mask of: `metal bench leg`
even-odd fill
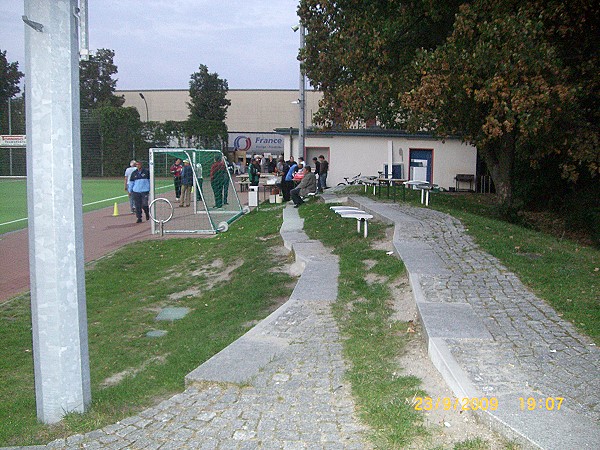
[[[357,219],[357,233],[360,233],[361,229],[361,219]]]
[[[425,196],[425,205],[428,206],[429,204],[429,190],[427,190]]]
[[[368,234],[368,219],[363,219],[364,221],[364,228],[363,226],[364,234],[364,238],[367,238]]]

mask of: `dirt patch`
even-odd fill
[[[268,270],[268,272],[273,273],[286,273],[291,275],[295,277],[300,275],[297,274],[298,269],[295,265],[295,259],[293,253],[282,245],[280,246],[274,246],[270,248],[270,254],[274,260],[280,264]]]
[[[373,241],[371,247],[376,250],[383,250],[387,252],[394,251],[393,240],[394,230],[394,226],[389,226],[385,228],[385,237],[377,241]]]
[[[381,284],[385,283],[388,279],[388,277],[372,273],[367,273],[365,276],[365,281],[370,285],[377,283],[381,283]]]
[[[103,388],[113,386],[118,384],[122,381],[127,377],[131,376],[132,377],[142,371],[151,364],[164,364],[168,355],[159,355],[151,358],[142,363],[139,367],[127,369],[123,371],[113,375],[105,379],[100,385]]]
[[[367,271],[370,271],[377,263],[377,261],[375,260],[365,259],[367,260],[363,260],[363,264],[364,264]]]
[[[202,292],[210,290],[217,285],[230,280],[232,273],[244,263],[244,259],[239,259],[224,268],[224,263],[222,259],[217,259],[206,265],[201,268],[191,272],[189,276],[202,280],[201,286],[193,286],[187,289],[169,295],[169,300],[177,300],[188,297],[194,297],[200,295]]]

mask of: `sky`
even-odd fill
[[[300,41],[298,33],[290,28],[298,23],[297,10],[298,0],[88,0],[89,18],[89,40],[90,50],[105,48],[114,50],[118,72],[115,76],[118,90],[189,89],[190,74],[197,71],[200,64],[206,65],[211,73],[216,72],[220,78],[227,80],[230,89],[297,89],[299,81],[299,64],[296,58]],[[0,50],[5,51],[9,62],[19,61],[19,70],[24,71],[24,24],[21,18],[24,13],[24,0],[0,0]]]

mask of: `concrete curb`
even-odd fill
[[[304,221],[299,216],[297,210],[288,205],[283,212],[284,218],[280,233],[284,241],[284,246],[295,254],[296,262],[294,269],[302,273],[288,301],[242,336],[184,377],[186,386],[196,383],[209,381],[241,384],[250,382],[266,365],[274,361],[291,344],[288,339],[271,336],[267,333],[271,326],[298,302],[309,301],[334,302],[337,297],[337,279],[339,272],[337,257],[333,255],[318,241],[310,240],[302,230]]]

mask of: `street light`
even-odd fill
[[[305,157],[304,153],[305,151],[305,89],[306,77],[302,68],[302,64],[300,61],[300,78],[299,91],[300,97],[298,101],[300,106],[300,115],[299,138],[299,156]],[[293,32],[300,31],[300,50],[303,51],[305,44],[305,27],[301,24],[292,26]]]
[[[140,98],[141,97],[145,104],[146,110],[146,122],[150,121],[149,120],[148,109],[148,105],[146,100],[143,94],[141,93],[139,93]]]

